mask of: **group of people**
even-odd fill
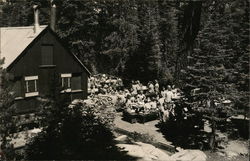
[[[146,113],[155,111],[159,112],[159,114],[161,121],[166,122],[170,116],[171,115],[175,115],[174,110],[175,106],[174,101],[180,99],[181,95],[181,91],[173,86],[168,85],[166,90],[165,86],[161,88],[160,87],[157,80],[155,80],[155,85],[151,82],[149,82],[147,86],[143,88],[143,86],[141,86],[142,88],[141,89],[137,89],[137,92],[134,92],[135,90],[132,83],[131,93],[126,92],[127,94],[126,98],[127,98],[125,105],[126,109],[125,110],[130,113],[136,112],[139,113]],[[138,82],[134,84],[138,86]]]
[[[160,87],[158,82],[156,79],[154,82],[150,81],[147,83],[147,86],[145,86],[141,83],[140,82],[139,80],[135,81],[132,80],[131,87],[131,94],[135,95],[139,93],[141,92],[139,91],[143,91],[147,93],[144,94],[149,95],[158,95],[160,91]]]
[[[91,96],[92,96],[96,94],[116,94],[118,90],[122,89],[123,85],[123,82],[121,78],[118,78],[113,76],[109,76],[105,74],[101,74],[99,75],[91,76],[89,80],[88,86],[89,84],[88,91]]]
[[[89,90],[90,96],[98,94],[103,95],[107,95],[114,98],[116,106],[120,109],[125,110],[129,113],[142,113],[159,112],[160,118],[164,123],[168,119],[171,114],[174,115],[174,101],[180,98],[181,94],[181,91],[173,85],[172,86],[168,85],[167,87],[164,86],[160,87],[158,80],[150,81],[145,85],[138,80],[132,80],[130,85],[126,89],[123,85],[123,82],[121,78],[111,77],[104,74],[102,75],[97,75],[90,78],[90,83]]]

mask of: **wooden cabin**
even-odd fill
[[[36,21],[34,26],[20,27],[10,27],[0,28],[0,43],[1,45],[0,58],[5,58],[5,62],[3,66],[12,77],[13,78],[14,86],[15,99],[18,113],[24,113],[36,111],[38,104],[37,98],[49,95],[50,93],[55,87],[60,86],[61,93],[69,95],[71,99],[83,99],[87,98],[87,88],[88,78],[90,74],[88,70],[78,58],[74,54],[70,52],[53,30],[48,26],[39,26]]]

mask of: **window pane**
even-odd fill
[[[65,89],[69,89],[70,87],[70,77],[63,77],[62,80],[62,87]]]
[[[73,76],[72,79],[72,90],[77,90],[81,89],[81,76]]]
[[[35,92],[35,82],[36,81],[32,80],[28,82],[29,84],[29,92]]]
[[[34,80],[28,80],[30,81],[26,81],[26,92],[30,92],[28,93],[32,92],[36,92],[37,90],[36,83],[35,85],[36,81]]]
[[[42,65],[53,65],[53,46],[51,45],[43,45],[41,48],[41,53]]]

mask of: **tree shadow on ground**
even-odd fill
[[[159,132],[161,132],[164,136],[165,139],[173,143],[174,146],[179,147],[186,149],[199,149],[203,150],[208,149],[208,146],[207,133],[197,128],[194,128],[190,123],[183,121],[178,122],[173,120],[170,120],[165,123],[162,123],[160,122],[155,126],[159,128]]]
[[[76,144],[72,145],[75,147],[66,147],[65,145],[59,144],[58,145],[57,141],[52,140],[44,142],[40,140],[35,142],[30,146],[26,147],[26,155],[24,159],[29,160],[132,160],[130,161],[138,160],[138,158],[129,155],[126,153],[128,152],[123,149],[112,144],[109,146],[100,145],[103,143],[86,144],[85,146],[80,146],[78,149]],[[38,147],[40,148],[35,148]]]

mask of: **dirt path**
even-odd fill
[[[164,137],[163,135],[155,125],[157,125],[159,121],[160,120],[149,121],[151,122],[146,122],[145,124],[137,123],[132,124],[128,122],[122,120],[122,116],[120,115],[118,116],[117,116],[114,123],[115,123],[115,127],[118,128],[125,130],[132,133],[135,132],[143,134],[147,134],[153,137],[156,142],[157,142],[174,147],[171,142],[167,141]],[[248,143],[244,141],[231,141],[225,149],[222,150],[225,152],[221,153],[216,152],[204,151],[207,156],[207,161],[247,161],[249,160],[248,155],[245,154],[248,152]],[[232,155],[237,153],[243,153],[238,155]],[[170,155],[172,154],[168,153],[166,153]],[[160,148],[163,150],[165,149]]]
[[[172,143],[166,140],[161,132],[159,132],[159,128],[158,128],[154,125],[158,124],[159,120],[149,121],[151,122],[146,122],[145,124],[137,123],[132,124],[128,122],[122,120],[122,116],[117,116],[114,122],[115,123],[115,127],[125,130],[132,133],[133,132],[135,132],[143,134],[147,134],[154,137],[154,138],[157,142],[171,146],[172,146]]]

